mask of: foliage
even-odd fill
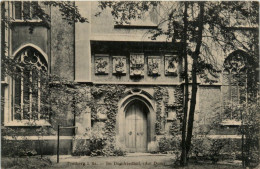
[[[40,116],[44,116],[46,121],[50,122],[52,127],[44,128],[44,133],[55,134],[57,129],[57,124],[64,126],[72,125],[71,123],[73,116],[79,115],[86,110],[88,105],[92,111],[92,120],[98,120],[96,114],[98,106],[95,101],[99,99],[99,94],[95,94],[95,90],[100,91],[105,103],[103,106],[108,110],[107,115],[108,118],[105,122],[106,126],[104,130],[104,139],[94,137],[90,140],[91,144],[95,145],[92,153],[106,155],[115,153],[116,155],[124,153],[114,146],[115,132],[115,121],[117,110],[117,103],[124,90],[124,87],[117,86],[88,86],[84,84],[79,84],[54,75],[42,72],[38,72],[41,74],[41,85],[40,89],[42,98],[40,103],[41,107]],[[29,21],[35,17],[39,18],[44,23],[48,25],[51,21],[50,12],[46,9],[50,9],[53,7],[57,7],[61,14],[62,19],[66,20],[68,24],[73,24],[76,22],[88,22],[87,18],[80,15],[78,8],[73,2],[65,2],[44,1],[46,2],[31,3],[33,9],[36,16],[24,16],[25,22]],[[23,69],[29,65],[23,65],[18,61],[20,60],[7,55],[1,56],[1,66],[2,76],[6,77],[7,76],[14,78],[24,78],[24,75],[16,70]],[[14,18],[1,18],[7,27],[12,25]],[[37,119],[36,117],[30,121],[28,119],[28,126],[35,126]],[[109,153],[100,153],[98,147],[106,146],[106,150]],[[15,116],[21,115],[19,105],[13,105],[16,107]],[[92,100],[88,96],[89,92],[87,89],[90,87],[93,94],[91,93]],[[36,86],[29,82],[25,82],[28,87],[34,87]],[[6,135],[10,135],[8,128],[4,130]],[[5,98],[1,98],[1,105],[5,103]],[[32,67],[31,70],[37,72],[39,71]],[[14,135],[19,135],[17,132],[13,131]],[[3,50],[7,50],[6,46],[3,46]],[[106,144],[103,144],[102,140],[106,140]],[[19,149],[25,151],[25,147]],[[33,30],[33,25],[29,28]],[[64,120],[64,118],[69,118],[69,120]],[[24,102],[30,103],[29,100]],[[5,54],[9,52],[2,52]],[[31,104],[37,104],[36,102]]]
[[[176,109],[177,119],[181,120],[179,121],[182,122],[183,118],[182,120],[183,116],[183,101],[184,97],[183,95],[184,91],[183,93],[183,88],[181,86],[177,86],[174,92],[174,94],[175,100],[174,105]]]
[[[91,155],[115,155],[124,154],[124,152],[119,149],[115,147],[115,139],[116,131],[115,133],[116,116],[118,109],[117,104],[123,93],[125,89],[125,86],[112,85],[108,85],[94,86],[72,82],[60,77],[41,73],[42,76],[41,81],[42,82],[41,89],[41,96],[45,99],[41,99],[41,117],[43,114],[52,126],[48,128],[44,128],[44,133],[54,135],[57,129],[57,125],[67,126],[71,124],[69,120],[64,120],[69,115],[71,116],[70,119],[74,118],[82,113],[84,113],[87,107],[91,107],[91,114],[93,122],[99,121],[97,114],[98,107],[104,108],[102,109],[107,111],[102,113],[106,114],[107,118],[105,121],[105,127],[103,133],[104,138],[95,137],[94,134],[92,139],[90,139],[91,145],[92,145],[90,151]],[[6,70],[7,74],[12,77],[23,77],[23,74],[15,71],[11,71],[10,69],[14,70],[18,67],[22,67],[21,63],[15,62],[17,64],[7,65]],[[34,126],[37,119],[33,119],[35,120],[28,121],[28,126]],[[101,99],[105,104],[97,104]],[[28,86],[32,86],[31,82],[26,82]],[[87,150],[85,144],[82,149]],[[3,105],[5,98],[1,98],[3,102],[2,103]],[[79,152],[79,154],[84,154],[84,151]],[[10,135],[10,133],[6,132],[6,135]],[[14,59],[9,58],[10,62]],[[15,135],[19,135],[16,131]],[[25,150],[22,147],[21,150]]]
[[[66,20],[68,24],[72,25],[76,22],[80,22],[82,23],[87,22],[88,24],[88,18],[83,17],[80,13],[78,7],[74,5],[76,4],[74,2],[66,1],[44,1],[42,2],[38,1],[34,1],[36,2],[31,2],[31,6],[33,9],[33,15],[28,15],[24,10],[20,11],[23,13],[25,22],[28,22],[36,17],[40,19],[44,24],[49,25],[51,21],[51,17],[49,12],[49,8],[53,7],[57,7],[61,14],[62,18],[62,19]],[[7,27],[11,26],[12,22],[16,20],[8,15],[3,15],[7,17],[5,17],[1,18],[1,22],[2,20],[5,25]],[[30,30],[33,30],[33,25],[31,25]],[[3,12],[7,12],[4,9]]]
[[[9,168],[13,167],[18,168],[27,168],[29,169],[34,168],[45,167],[51,165],[51,161],[47,158],[37,157],[33,157],[31,156],[39,155],[36,151],[37,146],[35,147],[31,145],[35,145],[34,144],[32,140],[29,140],[24,137],[21,141],[18,137],[20,134],[19,130],[17,130],[13,128],[7,127],[3,127],[2,125],[1,130],[2,134],[1,143],[1,153],[3,157],[8,158],[10,159],[6,161],[4,166],[2,162],[2,167],[5,168]],[[5,135],[7,135],[12,139],[5,138],[4,139]],[[36,143],[36,145],[38,141],[41,141],[39,139]],[[37,159],[33,161],[31,159]],[[42,147],[38,147],[39,149]]]
[[[21,137],[23,135],[33,135],[39,136],[39,147],[45,142],[41,138],[41,136],[50,135],[56,135],[57,125],[61,125],[65,126],[72,125],[70,120],[73,118],[73,114],[77,115],[84,111],[86,107],[85,103],[87,98],[85,89],[86,85],[79,84],[72,82],[68,81],[63,78],[51,75],[47,75],[47,73],[32,68],[36,73],[40,74],[41,84],[40,88],[29,81],[25,81],[25,85],[33,90],[40,90],[41,94],[40,105],[40,112],[36,111],[31,114],[39,114],[39,116],[32,116],[31,120],[27,119],[26,126],[31,126],[31,129],[27,128],[3,127],[2,125],[2,134],[3,138],[2,145],[9,145],[7,146],[3,146],[7,148],[11,147],[15,150],[11,151],[5,151],[7,156],[9,152],[11,156],[22,155],[31,155],[35,154],[35,151],[31,145],[31,141],[25,139],[17,141],[17,136]],[[7,71],[5,72],[9,77],[7,78],[24,78],[24,75],[15,70],[24,66],[16,60],[6,57],[7,62],[5,62]],[[44,120],[50,123],[52,125],[46,127],[37,125],[39,117]],[[16,110],[14,113],[15,117],[20,117],[20,105],[13,104]],[[1,105],[3,106],[7,100],[3,97],[1,97]],[[33,99],[32,105],[36,105],[39,104],[37,99]],[[34,144],[38,150],[38,153],[43,151],[41,147],[37,148],[38,144]],[[12,137],[12,140],[6,140],[4,136],[8,136]],[[29,100],[24,100],[24,103],[29,103]],[[13,64],[7,65],[12,62],[13,60]],[[18,122],[21,118],[17,118]],[[64,120],[65,117],[69,120]],[[82,105],[77,107],[76,105]],[[69,115],[71,117],[66,117]],[[13,145],[15,146],[8,146]]]
[[[163,136],[158,142],[159,148],[159,152],[164,154],[166,153],[170,153],[174,154],[178,157],[179,157],[181,150],[180,144],[181,140],[181,138],[177,136],[173,137],[172,136],[168,137],[167,136]]]
[[[113,156],[125,156],[126,155],[126,151],[121,148],[117,148],[117,147],[113,149]]]
[[[194,134],[192,142],[191,151],[197,160],[206,159],[210,160],[214,163],[221,159],[225,158],[238,159],[244,161],[246,166],[256,166],[259,162],[259,126],[260,122],[259,111],[259,103],[257,103],[258,98],[251,98],[251,100],[255,100],[254,102],[250,102],[234,103],[226,109],[228,111],[219,112],[215,113],[215,116],[206,119],[207,123],[207,127],[199,127]],[[214,139],[210,137],[210,133],[215,130],[223,130],[223,126],[222,122],[230,119],[230,114],[225,113],[233,113],[232,120],[242,122],[237,128],[237,135],[241,135],[243,137],[244,141],[240,139],[234,139],[228,138],[224,139],[218,138]],[[241,141],[243,143],[241,146]]]
[[[156,102],[156,114],[155,131],[157,135],[158,135],[162,134],[164,130],[164,126],[166,122],[166,114],[165,116],[166,110],[166,106],[164,111],[163,109],[163,102],[166,103],[168,102],[169,94],[168,96],[168,91],[167,89],[160,86],[156,86],[155,88],[154,86],[154,98]]]
[[[61,108],[69,109],[65,106],[58,107],[58,106],[63,104],[66,105],[63,101],[67,103],[73,103],[71,106],[75,105],[76,110],[74,110],[77,116],[84,112],[88,106],[91,110],[91,117],[92,123],[100,122],[101,121],[105,123],[105,126],[97,131],[91,131],[91,133],[85,133],[90,138],[86,140],[79,139],[74,141],[78,142],[74,154],[76,155],[107,156],[124,155],[124,151],[116,147],[115,142],[116,131],[115,130],[116,121],[116,117],[118,110],[117,104],[119,100],[122,96],[125,90],[125,86],[117,85],[93,85],[95,86],[87,85],[82,85],[70,83],[65,83],[66,89],[68,90],[62,90],[60,91],[60,87],[64,87],[62,83],[57,83],[59,88],[52,91],[57,92],[61,99],[58,104],[52,104],[52,107],[57,105],[57,110],[55,107],[55,114],[63,114]],[[106,115],[107,119],[99,119],[98,112]],[[53,103],[56,103],[58,101],[53,98]],[[99,112],[100,110],[105,112]],[[61,94],[58,92],[63,92]],[[60,119],[62,120],[62,118],[57,118]],[[62,123],[62,121],[59,122]]]
[[[191,151],[190,158],[195,157],[196,161],[198,162],[201,160],[209,160],[214,164],[223,159],[229,159],[233,160],[238,159],[241,154],[241,147],[239,147],[241,141],[239,139],[225,138],[217,138],[211,137],[214,132],[218,130],[223,130],[222,122],[223,122],[222,112],[220,112],[216,111],[214,115],[214,116],[209,117],[206,119],[207,123],[201,126],[202,125],[196,125],[195,130],[191,144]],[[197,121],[198,124],[203,124],[199,121]],[[215,108],[218,109],[220,108]]]
[[[158,2],[152,1],[134,2],[120,2],[106,1],[102,1],[104,2],[99,2],[99,7],[103,10],[106,8],[112,8],[111,14],[116,18],[116,24],[121,24],[125,23],[128,24],[132,21],[131,20],[137,19],[141,19],[143,14],[148,11],[151,7],[155,6],[159,3]],[[100,12],[99,12],[94,15],[97,16],[98,16],[102,13]]]
[[[93,131],[89,139],[89,149],[91,154],[89,155],[94,156],[98,156],[102,155],[100,156],[106,155],[106,152],[104,152],[104,149],[107,143],[107,139],[104,134],[104,133],[99,132],[95,133]]]
[[[12,157],[13,157],[14,161],[19,157],[26,156],[32,156],[37,155],[37,154],[36,150],[32,147],[31,146],[31,141],[24,139],[26,140],[16,140],[18,139],[14,137],[13,136],[14,140],[1,139],[3,140],[1,141],[3,146],[2,148],[2,152],[5,156]]]
[[[90,137],[86,139],[75,139],[74,141],[76,146],[74,152],[73,150],[73,155],[80,156],[88,155],[93,156],[124,156],[126,152],[120,148],[119,148],[114,145],[110,143],[108,137],[105,135],[104,130],[105,129],[102,129],[97,131],[95,130],[91,131],[91,133],[87,134]]]
[[[231,119],[237,121],[241,121],[241,109],[239,107],[235,107],[234,104],[235,103],[228,103],[230,104],[226,105],[223,113],[221,116],[222,119]]]
[[[192,140],[192,146],[191,151],[194,156],[195,156],[197,161],[202,160],[208,160],[212,161],[213,164],[217,163],[219,160],[223,159],[227,159],[227,158],[231,159],[235,160],[234,159],[238,158],[240,152],[239,151],[238,142],[236,142],[230,139],[218,139],[220,138],[214,139],[206,136],[200,136],[202,137],[197,137]]]
[[[75,146],[72,153],[73,156],[82,156],[91,155],[91,153],[89,147],[89,139],[74,139],[73,141],[75,145]]]
[[[91,95],[91,99],[88,100],[87,105],[91,108],[92,112],[91,114],[92,122],[94,123],[100,120],[97,115],[97,110],[105,110],[105,112],[100,112],[104,114],[108,117],[104,121],[105,125],[102,131],[104,138],[95,143],[99,143],[102,145],[102,153],[99,152],[95,154],[107,155],[105,156],[124,154],[122,150],[122,152],[116,147],[115,142],[116,131],[115,130],[116,121],[116,117],[118,110],[118,102],[121,97],[122,97],[125,90],[125,86],[121,85],[101,85],[97,86],[92,86],[90,90]],[[105,143],[101,142],[105,140],[106,140]]]
[[[21,169],[28,169],[45,168],[49,168],[52,164],[51,160],[49,158],[45,157],[44,158],[34,157],[18,158],[17,161],[13,161],[12,159],[8,158],[5,157],[2,163],[1,162],[1,167],[4,168]]]
[[[132,20],[141,19],[143,13],[153,9],[162,16],[158,24],[158,28],[149,32],[153,34],[150,39],[156,39],[158,36],[165,35],[175,43],[179,39],[185,47],[184,58],[190,57],[193,61],[191,67],[192,78],[190,80],[192,83],[192,88],[191,101],[188,120],[188,126],[187,133],[183,130],[185,136],[183,141],[187,147],[185,154],[189,152],[193,130],[193,125],[197,91],[197,75],[200,75],[202,82],[211,83],[217,82],[218,73],[220,72],[219,66],[214,55],[214,52],[222,52],[224,53],[241,48],[249,54],[253,56],[258,56],[258,53],[252,48],[256,49],[250,40],[241,40],[241,35],[247,37],[253,37],[257,35],[253,32],[248,31],[241,29],[238,34],[236,29],[232,29],[232,27],[238,27],[247,25],[258,26],[258,4],[255,2],[213,2],[209,1],[205,2],[183,2],[178,2],[102,2],[99,3],[101,9],[112,8],[111,12],[118,24],[129,24]],[[163,120],[160,115],[161,111],[159,106],[156,113],[157,120],[156,123],[156,133],[159,134]],[[188,104],[185,104],[184,118],[188,115],[187,108]],[[155,97],[157,102],[160,104],[161,98],[159,97]]]
[[[181,129],[181,124],[179,120],[175,119],[173,119],[173,122],[172,120],[171,125],[169,129],[169,133],[174,136],[178,135],[179,133],[180,135]]]
[[[207,118],[199,120],[200,119],[196,120],[196,121],[193,134],[193,138],[191,142],[190,158],[194,158],[195,157],[196,162],[202,161],[209,160],[214,164],[223,159],[233,159],[233,160],[239,157],[240,153],[239,140],[234,140],[230,138],[221,138],[220,139],[221,135],[219,137],[215,138],[214,137],[215,132],[219,130],[223,130],[222,121],[223,123],[222,114],[223,112],[220,111],[220,107],[216,107],[215,113],[210,115],[212,116],[207,116]],[[198,115],[201,112],[197,112]],[[201,121],[203,120],[204,122]]]
[[[258,25],[258,4],[255,2],[249,3],[249,5],[245,2],[205,2],[205,8],[205,13],[202,13],[202,19],[204,15],[204,20],[200,20],[199,12],[193,12],[195,11],[199,11],[204,8],[200,8],[202,2],[188,2],[189,12],[188,19],[189,23],[187,32],[178,32],[178,30],[184,30],[182,21],[183,13],[183,2],[177,2],[171,4],[173,8],[166,8],[168,9],[172,9],[172,11],[167,11],[166,19],[163,20],[167,22],[168,28],[166,31],[159,27],[154,33],[153,38],[165,34],[174,39],[173,36],[177,34],[183,35],[184,34],[188,34],[188,44],[187,51],[191,58],[193,59],[197,58],[197,62],[194,62],[192,71],[200,75],[204,73],[204,70],[207,70],[214,75],[218,72],[215,64],[215,60],[212,53],[207,45],[207,41],[212,40],[224,51],[235,50],[237,46],[242,48],[251,54],[255,54],[252,49],[247,47],[251,45],[249,41],[244,43],[239,41],[233,30],[226,27],[230,22],[231,14],[235,14],[237,17],[235,24],[230,26],[236,26],[243,25],[243,21],[250,21],[249,25],[254,24]],[[93,111],[92,116],[92,121],[97,121],[99,120],[96,114],[97,106],[102,106],[108,110],[105,131],[110,144],[107,148],[112,151],[115,133],[115,119],[117,111],[117,102],[122,94],[121,87],[119,91],[116,91],[118,86],[109,86],[94,86],[91,90],[93,98],[88,103]],[[75,106],[75,103],[80,103],[84,95],[77,92],[75,85],[69,82],[64,83],[62,82],[57,83],[48,79],[47,89],[51,84],[53,91],[46,90],[46,96],[50,94],[51,97],[46,97],[46,106],[46,111],[52,115],[61,115],[68,110],[66,106],[71,107]],[[140,18],[142,13],[148,11],[150,7],[157,6],[159,2],[99,2],[102,9],[108,7],[112,8],[112,15],[120,19],[117,23],[127,22],[131,20],[131,19]],[[44,2],[48,5],[53,6],[58,6],[64,17],[68,18],[70,24],[72,19],[78,21],[86,21],[80,18],[78,11],[71,7],[69,2]],[[163,92],[158,88],[155,93],[155,97],[158,107],[156,113],[156,132],[157,134],[161,133],[162,125],[165,121],[165,114],[162,113]],[[248,121],[246,121],[246,128],[242,130],[247,132],[248,136],[254,143],[256,140],[252,134],[259,130],[254,128],[252,122],[255,119],[249,119],[253,117],[248,117]],[[47,15],[43,14],[44,11],[39,10],[39,18],[48,21],[49,20]],[[105,103],[104,105],[96,105],[101,96]],[[5,62],[8,66],[14,64],[4,56]],[[15,70],[3,66],[3,72],[7,70]],[[217,142],[213,142],[212,145],[222,145]],[[199,27],[199,22],[201,22],[204,21],[202,27]],[[196,91],[191,100],[196,99]],[[51,109],[48,104],[49,102],[53,103]],[[201,76],[205,78],[207,83],[209,81],[206,76]],[[59,105],[63,105],[63,108],[59,109]],[[58,93],[55,91],[61,91],[65,93]],[[196,81],[192,80],[195,85],[196,88]],[[72,103],[71,105],[67,105],[68,102]],[[246,34],[243,30],[241,34]],[[76,113],[80,113],[83,108]],[[218,150],[213,150],[213,152],[218,152]],[[248,139],[247,144],[250,145],[249,141]],[[248,5],[248,9],[244,7]],[[177,31],[176,27],[180,27]],[[202,29],[207,27],[210,29]],[[253,37],[252,33],[249,37]],[[252,113],[251,115],[257,115]]]
[[[180,130],[183,113],[183,109],[182,105],[183,99],[183,92],[181,87],[179,86],[176,87],[174,93],[175,101],[173,104],[169,104],[169,96],[168,89],[164,87],[159,86],[155,86],[157,87],[154,87],[154,98],[156,101],[156,115],[155,130],[157,135],[163,134],[164,132],[164,127],[166,123],[167,114],[168,114],[170,109],[174,109],[175,110],[177,115],[177,119],[171,119],[172,121],[170,127],[170,134],[174,135],[179,134]]]
[[[240,147],[242,161],[243,160],[244,161],[246,166],[251,166],[257,164],[259,161],[259,140],[260,122],[259,111],[260,113],[259,104],[259,97],[256,97],[258,91],[250,90],[249,89],[245,91],[248,93],[239,93],[242,95],[247,95],[251,97],[245,100],[240,100],[238,104],[238,102],[226,105],[225,109],[226,110],[220,113],[219,112],[219,117],[220,121],[217,123],[220,123],[224,121],[227,121],[232,119],[234,121],[241,122],[241,125],[238,126],[238,134],[242,136],[243,138],[243,143],[241,149]]]
[[[259,97],[255,99],[259,102],[256,103],[250,103],[246,105],[241,105],[242,111],[243,112],[242,115],[243,125],[241,125],[240,130],[241,134],[243,134],[245,138],[244,146],[245,156],[245,161],[247,166],[260,163],[259,162],[259,142],[260,134],[259,136],[260,126],[260,118],[259,114],[260,110],[259,101]]]

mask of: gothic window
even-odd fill
[[[45,79],[48,68],[47,63],[44,57],[38,51],[31,47],[27,47],[18,53],[15,58],[19,64],[18,63],[16,74],[13,80],[13,107],[12,120],[38,120],[47,118],[46,111],[44,107],[42,107],[42,103],[43,99],[46,79]]]
[[[13,4],[13,9],[14,15],[13,13],[14,19],[19,20],[33,19],[37,19],[36,10],[35,10],[38,3],[39,2],[33,1],[14,1]]]
[[[254,76],[252,64],[250,64],[250,57],[245,52],[241,51],[236,51],[232,53],[226,58],[226,59],[224,63],[223,78],[223,83],[222,90],[224,106],[225,115],[228,119],[233,120],[240,120],[240,113],[242,113],[237,110],[239,104],[243,104],[248,102],[249,94],[248,90],[252,87]]]

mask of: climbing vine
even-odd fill
[[[181,86],[177,86],[174,92],[174,94],[175,100],[173,104],[169,104],[169,93],[167,87],[156,86],[155,88],[154,86],[154,98],[156,102],[156,114],[155,131],[157,135],[163,134],[164,128],[165,123],[166,125],[167,115],[169,113],[169,109],[175,109],[176,113],[177,119],[170,119],[172,120],[169,131],[171,133],[169,134],[175,135],[179,133],[182,119],[183,105],[183,91]]]
[[[181,121],[182,121],[183,109],[183,97],[184,99],[183,94],[183,90],[181,86],[177,86],[174,93],[175,98],[175,102],[174,103],[176,108],[177,118],[178,119]]]
[[[181,86],[177,86],[174,92],[175,101],[173,105],[174,106],[176,111],[176,117],[178,118],[173,120],[169,130],[171,131],[169,132],[173,135],[179,134],[181,127],[183,112],[183,90]]]
[[[164,128],[165,123],[166,125],[166,118],[167,118],[165,114],[167,111],[167,110],[166,106],[169,100],[169,96],[167,88],[161,87],[162,86],[157,86],[155,87],[154,88],[154,98],[156,102],[156,116],[155,129],[155,133],[158,135],[163,134]]]
[[[106,118],[104,122],[105,124],[104,129],[103,129],[106,140],[106,145],[103,151],[103,155],[113,155],[116,148],[115,145],[115,139],[116,133],[115,129],[116,121],[116,117],[118,110],[118,102],[123,95],[123,94],[125,90],[125,86],[121,85],[102,85],[98,86],[95,86],[91,87],[90,91],[91,95],[91,99],[89,100],[88,104],[91,109],[91,117],[92,121],[98,121],[100,120],[97,114],[98,113],[98,109],[102,111],[103,109],[103,112],[99,112],[106,115]],[[104,102],[101,104],[97,104],[101,102]]]

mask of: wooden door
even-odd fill
[[[126,128],[125,137],[126,147],[129,152],[146,152],[147,148],[147,118],[145,110],[144,104],[139,102],[135,102],[127,108],[126,117],[125,130]]]

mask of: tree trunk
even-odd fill
[[[187,161],[186,146],[186,130],[187,122],[188,104],[188,71],[187,46],[187,26],[188,28],[187,16],[188,2],[183,2],[185,3],[184,16],[183,18],[184,26],[182,39],[184,44],[183,50],[184,66],[184,82],[185,80],[184,89],[184,106],[183,111],[182,130],[182,148],[181,161],[180,161],[182,166],[183,166],[187,165]]]
[[[198,35],[196,47],[195,51],[192,54],[193,63],[192,64],[192,90],[190,108],[188,122],[187,136],[186,139],[186,154],[188,154],[190,150],[191,145],[191,141],[193,128],[194,116],[196,103],[197,87],[197,75],[196,70],[197,72],[198,57],[200,53],[200,50],[202,42],[203,23],[204,7],[204,3],[206,2],[199,2],[200,9],[200,13],[198,18],[199,22],[198,31]]]

